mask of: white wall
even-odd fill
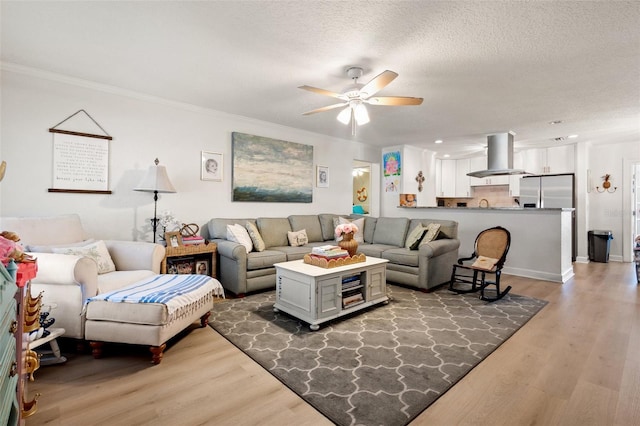
[[[177,193],[159,195],[158,211],[171,210],[179,221],[201,225],[213,217],[251,217],[330,212],[345,214],[351,213],[352,160],[356,159],[380,163],[380,150],[347,140],[341,140],[255,120],[147,97],[112,88],[36,73],[21,73],[5,70],[1,74],[2,87],[0,157],[8,163],[7,173],[0,186],[0,216],[33,216],[78,213],[90,235],[98,238],[151,240],[149,218],[153,217],[153,194],[132,191],[156,157],[165,165]],[[280,139],[314,146],[314,164],[328,165],[330,174],[330,188],[316,188],[314,175],[314,191],[312,204],[231,202],[231,135],[233,131]],[[52,134],[47,130],[80,109],[86,110],[113,138],[110,149],[110,195],[88,194],[48,193],[52,180]],[[224,178],[222,182],[200,180],[200,154],[202,150],[222,153],[224,157]]]
[[[610,253],[610,260],[623,261],[623,246],[631,247],[632,241],[631,231],[625,225],[632,213],[631,200],[632,196],[630,174],[625,181],[624,169],[628,166],[628,161],[640,161],[640,142],[631,142],[629,143],[607,144],[593,145],[589,147],[588,166],[591,176],[591,191],[587,193],[586,201],[588,210],[587,227],[583,232],[593,229],[602,230],[611,230],[614,238],[611,242]],[[602,190],[602,177],[606,174],[610,174],[611,189],[619,187],[614,193],[604,192],[600,193],[595,189],[596,185]]]

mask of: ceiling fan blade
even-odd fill
[[[349,105],[348,101],[343,103],[335,104],[323,107],[303,113],[303,115],[308,115],[312,114],[326,111],[345,106]]]
[[[366,100],[366,102],[372,105],[391,106],[418,105],[421,105],[423,101],[423,98],[409,97],[404,97],[391,96],[387,97],[373,97]]]
[[[393,81],[399,75],[391,70],[386,70],[381,73],[375,77],[368,83],[361,88],[360,91],[365,99],[373,95]]]
[[[299,86],[298,88],[322,95],[333,97],[341,99],[345,99],[344,95],[326,90],[324,89],[316,88],[311,86],[303,85],[304,86]]]

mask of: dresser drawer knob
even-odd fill
[[[17,362],[15,361],[13,361],[9,375],[10,377],[14,377],[17,373]]]
[[[11,323],[9,330],[9,332],[13,334],[14,333],[16,332],[18,328],[18,324],[17,320],[13,320]]]

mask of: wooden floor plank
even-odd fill
[[[513,286],[512,292],[547,300],[549,304],[513,336],[415,420],[411,425],[530,425],[640,425],[640,300],[633,264],[611,263],[574,264],[575,278],[564,284],[504,275],[503,282]],[[170,344],[160,365],[152,366],[147,348],[116,345],[108,348],[103,359],[95,360],[87,353],[67,353],[69,360],[65,365],[43,367],[35,373],[36,381],[29,384],[29,393],[41,392],[37,412],[27,420],[27,426],[45,425],[312,425],[331,425],[327,419],[211,328],[198,328],[194,325]]]

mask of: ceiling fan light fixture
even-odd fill
[[[337,116],[337,120],[346,125],[350,123],[351,117],[351,108],[352,107],[348,106],[342,110]]]
[[[354,111],[354,113],[355,119],[358,125],[362,125],[367,124],[370,120],[367,109],[363,103],[359,103],[355,106]]]

